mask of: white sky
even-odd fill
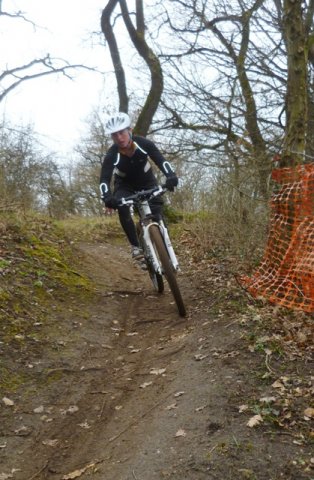
[[[19,11],[40,27],[36,28],[22,20],[9,19],[0,15],[0,67],[1,71],[27,63],[48,53],[53,57],[61,58],[73,64],[81,64],[97,68],[102,71],[112,70],[101,36],[93,37],[94,46],[91,37],[92,32],[100,32],[100,20],[101,12],[107,2],[103,0],[2,0],[2,10],[11,13]],[[75,77],[73,81],[61,75],[52,74],[45,77],[24,82],[16,89],[12,91],[0,105],[0,116],[15,125],[33,124],[35,131],[39,133],[41,143],[64,158],[71,152],[73,145],[77,145],[81,136],[86,132],[86,118],[104,97],[104,75],[82,70],[69,72]]]

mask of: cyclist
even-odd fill
[[[107,152],[102,163],[100,182],[101,197],[107,208],[118,210],[119,218],[122,227],[131,246],[132,258],[144,267],[143,252],[140,247],[135,225],[128,206],[118,206],[119,200],[140,190],[152,188],[158,184],[149,159],[151,159],[166,177],[165,185],[171,192],[178,184],[178,178],[170,164],[163,156],[155,144],[150,140],[144,137],[132,134],[130,117],[125,113],[119,112],[109,117],[105,124],[105,133],[110,134],[114,143]],[[162,205],[162,200],[159,198],[151,202],[152,213],[157,217],[161,215]],[[113,176],[113,193],[110,187]]]

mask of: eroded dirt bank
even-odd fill
[[[82,270],[98,284],[98,292],[91,301],[73,295],[62,305],[51,305],[51,316],[44,332],[45,346],[36,356],[36,348],[23,355],[23,365],[16,359],[16,366],[32,372],[31,382],[26,375],[24,386],[14,393],[2,392],[1,416],[0,439],[0,479],[30,480],[37,479],[64,480],[77,478],[98,480],[203,479],[300,480],[313,478],[309,425],[312,418],[304,416],[304,409],[310,408],[311,368],[309,356],[292,357],[291,363],[281,363],[278,355],[264,342],[270,350],[253,348],[257,339],[250,339],[252,325],[260,314],[219,262],[208,262],[206,268],[196,270],[181,259],[182,269],[179,281],[188,309],[186,320],[179,317],[169,291],[161,296],[154,293],[147,275],[133,266],[125,248],[102,244],[80,244],[77,253]],[[254,416],[256,427],[246,425]]]

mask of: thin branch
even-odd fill
[[[47,56],[41,59],[36,59],[27,64],[8,70],[4,72],[0,75],[0,81],[9,76],[14,77],[12,78],[17,79],[8,87],[4,89],[0,95],[0,103],[10,92],[18,87],[22,83],[28,80],[32,80],[37,78],[46,76],[48,75],[61,73],[71,80],[73,80],[72,76],[68,72],[68,70],[77,69],[77,68],[84,69],[91,71],[97,71],[94,67],[89,67],[79,64],[72,64],[74,65],[67,64],[61,67],[57,67],[53,66],[52,61],[58,59],[51,59],[49,55]],[[18,76],[17,73],[20,72],[24,72],[32,68],[37,65],[43,65],[47,70],[40,72],[32,74],[27,74],[23,76]]]

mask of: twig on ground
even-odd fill
[[[43,467],[37,472],[28,479],[28,480],[32,480],[39,476],[46,468],[47,467],[49,462],[47,461]]]
[[[167,395],[158,402],[156,403],[145,412],[128,425],[122,430],[117,434],[109,439],[107,443],[107,445],[115,441],[122,435],[146,416],[166,400],[169,396],[173,395],[173,391],[171,393]]]
[[[98,371],[107,370],[107,367],[93,367],[83,368],[79,370],[72,369],[65,367],[58,367],[60,368],[56,368],[49,370],[50,371],[46,372],[46,375],[50,375],[57,372],[61,371],[67,373],[79,374],[90,371]]]
[[[265,365],[267,369],[270,373],[276,373],[270,366],[269,364],[269,360],[271,355],[267,353],[266,354],[265,361]]]

